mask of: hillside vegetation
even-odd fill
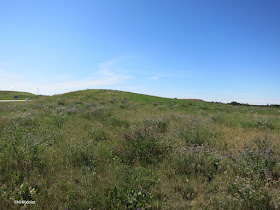
[[[276,209],[280,207],[280,163],[279,159],[280,137],[280,109],[276,107],[265,107],[230,105],[174,99],[169,99],[125,92],[109,90],[86,90],[42,98],[26,103],[0,103],[0,209],[17,209],[24,205],[14,204],[14,200],[24,200],[35,201],[35,204],[28,204],[27,209],[231,209]]]
[[[25,92],[13,91],[0,91],[0,100],[14,100],[14,96],[18,96],[18,100],[23,100],[27,98],[32,99],[36,98],[37,97],[38,99],[38,96],[30,93]]]

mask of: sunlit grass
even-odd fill
[[[6,209],[17,209],[19,204],[14,204],[14,200],[34,200],[37,204],[27,206],[32,209],[142,209],[199,209],[203,208],[216,209],[253,209],[278,208],[280,200],[279,185],[280,163],[278,158],[280,146],[280,108],[274,107],[240,106],[173,99],[167,99],[132,93],[108,90],[85,90],[33,100],[27,103],[0,103],[0,206]],[[251,148],[260,163],[259,167],[263,174],[258,176],[258,171],[247,166],[234,164],[233,159],[243,162],[241,157],[245,157],[253,163],[248,152],[245,156],[239,156],[240,152],[247,152],[246,148]],[[261,149],[256,151],[255,138],[262,140],[266,138],[274,145],[271,159],[265,159]],[[276,160],[275,164],[266,165],[267,160]],[[254,197],[250,199],[241,197],[251,193]],[[253,180],[251,175],[256,175],[257,179]],[[245,141],[250,147],[244,147]],[[248,187],[247,191],[242,186]]]

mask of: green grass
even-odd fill
[[[18,100],[25,100],[26,98],[33,99],[38,98],[38,96],[30,93],[25,92],[13,91],[0,91],[0,100],[14,100],[14,96],[18,96]]]
[[[31,200],[37,203],[26,206],[29,209],[202,209],[277,209],[280,205],[280,193],[279,189],[280,169],[279,153],[280,145],[280,110],[277,106],[273,107],[243,106],[164,98],[112,90],[85,90],[47,97],[40,97],[27,103],[0,103],[0,206],[4,209],[19,209],[20,205],[14,204],[14,200]]]

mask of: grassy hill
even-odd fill
[[[37,97],[39,96],[29,93],[25,92],[13,91],[0,91],[0,100],[14,100],[14,96],[18,96],[18,100],[23,100],[27,98],[32,99],[36,98]]]
[[[36,202],[27,206],[31,209],[204,209],[277,209],[280,203],[280,162],[278,158],[280,146],[280,109],[276,107],[267,107],[245,106],[163,98],[133,93],[110,90],[85,90],[43,98],[26,103],[0,104],[0,206],[4,209],[18,209],[20,204],[14,204],[14,200],[26,200]]]

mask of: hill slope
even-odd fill
[[[18,100],[23,100],[27,98],[33,99],[37,97],[36,95],[29,93],[25,92],[13,91],[0,91],[0,100],[14,100],[14,96],[18,96]]]
[[[280,147],[280,108],[241,106],[163,98],[113,90],[85,90],[43,98],[22,104],[0,104],[0,206],[4,209],[17,209],[18,205],[14,204],[14,200],[29,200],[36,201],[36,205],[28,205],[32,209],[182,209],[273,209],[279,204],[279,194],[280,162],[277,158]]]

